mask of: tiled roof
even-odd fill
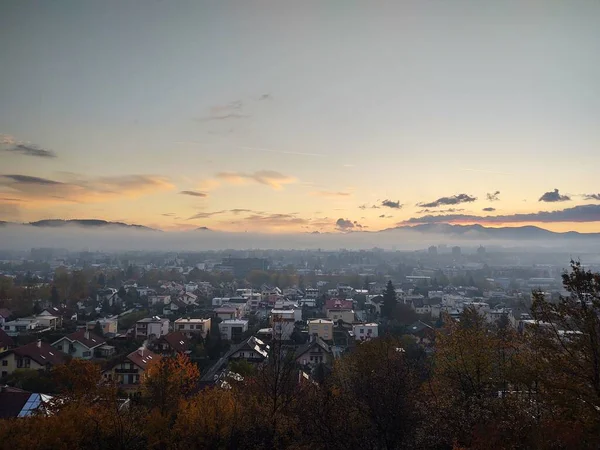
[[[12,311],[11,311],[8,309],[4,308],[0,308],[0,316],[4,317],[5,319],[10,317],[12,315]]]
[[[344,309],[350,309],[350,311],[353,307],[353,303],[351,300],[335,299],[330,299],[326,301],[325,309],[327,310]]]
[[[40,341],[35,341],[28,344],[21,346],[9,351],[20,357],[28,357],[35,361],[42,366],[47,364],[54,365],[65,363],[67,355],[60,351],[54,348],[50,344]]]
[[[178,352],[182,353],[188,350],[190,345],[190,340],[182,332],[175,331],[166,335],[161,338],[169,344],[172,349]]]
[[[79,342],[88,348],[91,349],[106,343],[106,339],[98,336],[89,331],[86,338],[86,330],[81,330],[74,333],[70,334],[64,337],[72,341],[77,341]]]
[[[0,328],[0,347],[10,347],[14,345],[14,342],[12,338],[6,334],[6,332]]]
[[[143,370],[145,370],[150,363],[159,359],[160,359],[160,356],[156,354],[145,348],[143,349],[139,349],[129,354],[126,358]]]

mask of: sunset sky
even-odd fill
[[[94,218],[140,224],[167,230],[203,227],[231,231],[279,232],[377,230],[407,224],[439,222],[518,226],[530,223],[554,230],[600,231],[600,1],[434,1],[128,1],[19,1],[0,2],[0,220],[22,222],[53,218]]]

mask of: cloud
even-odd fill
[[[567,195],[562,195],[560,194],[558,189],[553,189],[555,190],[551,191],[545,193],[540,197],[538,201],[543,202],[556,202],[569,201],[572,199]]]
[[[393,201],[386,199],[381,202],[381,206],[390,208],[395,209],[401,209],[403,205],[400,204],[399,201]]]
[[[208,196],[208,194],[201,192],[189,190],[186,190],[179,192],[179,194],[196,197],[203,197],[203,198]]]
[[[473,202],[477,200],[477,198],[464,193],[448,197],[441,197],[434,201],[427,203],[418,203],[417,206],[427,208],[438,207],[444,205],[453,205],[470,202]]]
[[[600,193],[595,193],[597,194],[583,194],[584,200],[593,200],[600,201]]]
[[[495,208],[491,207],[490,207],[483,208],[483,211],[490,212],[492,212],[496,210]]]
[[[380,218],[391,218],[394,216],[388,215],[383,214],[378,217]]]
[[[173,189],[174,187],[166,178],[150,175],[128,175],[92,178],[88,179],[76,174],[62,174],[67,179],[62,181],[21,174],[5,174],[0,176],[0,187],[7,189],[11,196],[23,201],[30,200],[34,203],[28,206],[35,207],[35,202],[42,203],[100,202],[118,198],[135,198],[153,192]]]
[[[339,192],[331,191],[315,191],[317,192],[312,192],[311,195],[316,196],[335,198],[336,197],[348,197],[352,195],[350,192],[346,192],[338,191]]]
[[[336,221],[335,225],[337,229],[343,231],[347,231],[351,230],[356,227],[356,222],[346,219],[340,218]]]
[[[0,145],[14,145],[18,142],[17,141],[15,137],[7,134],[0,134]]]
[[[461,212],[465,210],[461,208],[450,208],[448,209],[433,210],[431,209],[425,209],[418,211],[419,214],[423,214],[428,213],[428,214],[441,213],[450,213]]]
[[[13,147],[6,150],[7,152],[18,153],[28,156],[46,158],[55,158],[56,156],[55,152],[32,145],[22,144],[18,144]]]
[[[486,196],[487,200],[492,202],[500,200],[499,199],[500,191],[496,191],[493,193],[487,193]]]
[[[171,217],[175,216],[175,213],[164,213],[160,215],[167,217]]]
[[[223,214],[227,212],[227,210],[219,210],[221,211],[207,212],[200,212],[188,218],[187,220],[204,219],[212,217],[216,215],[218,215]]]
[[[489,216],[484,216],[460,214],[438,215],[430,215],[412,218],[398,224],[400,225],[417,224],[446,223],[491,223],[495,224],[512,223],[525,223],[538,222],[545,223],[568,222],[596,222],[600,221],[600,205],[582,205],[555,211],[541,211],[533,213],[525,213],[506,215]]]
[[[221,121],[233,119],[240,119],[249,117],[250,116],[242,112],[243,108],[243,103],[240,99],[229,103],[225,105],[220,105],[212,106],[209,110],[207,115],[198,119],[201,122],[217,121]]]
[[[363,210],[366,209],[380,209],[380,206],[375,205],[369,206],[366,204],[362,204],[364,205],[360,205],[358,208]]]
[[[217,174],[217,178],[221,179],[234,184],[242,184],[246,182],[251,181],[268,186],[274,189],[279,190],[283,188],[283,185],[293,183],[297,180],[296,179],[278,172],[269,170],[263,170],[252,173],[234,172],[222,172]]]

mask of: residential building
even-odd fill
[[[136,322],[135,329],[135,337],[138,338],[152,338],[150,337],[158,338],[169,333],[169,325],[170,321],[166,318],[161,318],[157,316],[152,316],[154,317],[142,319]]]
[[[89,331],[93,331],[98,323],[102,329],[104,336],[117,335],[118,319],[115,315],[115,317],[102,318],[87,322],[86,326]]]
[[[218,324],[220,332],[222,339],[232,341],[239,341],[242,337],[244,333],[248,331],[248,320],[234,319],[228,319],[230,320],[225,320]]]
[[[100,347],[106,344],[106,340],[102,337],[100,337],[87,330],[81,330],[63,337],[52,344],[54,348],[72,356],[71,357],[89,360],[99,355]]]
[[[240,317],[240,312],[238,308],[227,305],[214,309],[215,314],[219,319],[225,320],[236,319]]]
[[[9,322],[5,322],[4,327],[5,332],[10,336],[17,336],[21,334],[31,333],[39,330],[43,329],[40,324],[38,320],[34,317],[24,317]]]
[[[4,329],[4,325],[12,315],[12,312],[9,310],[5,308],[0,308],[0,326],[3,330]]]
[[[242,359],[249,362],[258,363],[265,361],[268,357],[269,346],[259,339],[253,336],[244,341],[240,344],[229,351],[225,358],[228,360],[238,360]]]
[[[280,340],[290,340],[295,328],[295,310],[277,310],[273,309],[271,312],[271,323],[273,330],[273,339]]]
[[[327,319],[314,319],[307,322],[308,326],[308,332],[310,336],[316,335],[323,340],[328,341],[333,339],[333,335],[334,321]]]
[[[153,295],[148,298],[148,302],[150,306],[163,305],[170,303],[171,299],[171,295]]]
[[[48,370],[55,365],[61,364],[66,362],[67,355],[48,344],[38,340],[28,344],[8,350],[0,355],[0,369],[2,377],[12,374],[15,370],[20,369]]]
[[[319,337],[314,335],[308,342],[297,350],[294,356],[297,363],[303,366],[313,366],[322,363],[326,365],[331,365],[333,361],[333,354],[330,346]]]
[[[174,331],[178,331],[183,333],[187,335],[187,336],[198,335],[202,336],[202,338],[206,338],[206,334],[210,331],[211,327],[211,318],[181,318],[174,321]]]
[[[190,292],[185,292],[179,299],[187,305],[197,305],[197,295],[194,294]]]
[[[316,300],[319,296],[319,289],[313,288],[306,288],[305,291],[305,299],[311,299]]]
[[[328,318],[336,322],[340,320],[347,323],[351,323],[354,322],[354,316],[353,303],[351,300],[335,299],[330,299],[326,301],[325,308],[326,313]]]
[[[174,299],[168,304],[163,307],[163,315],[168,316],[177,313],[185,313],[189,305],[179,299]]]
[[[8,419],[22,417],[27,417],[33,415],[39,416],[48,414],[48,407],[52,400],[51,396],[44,394],[34,393],[13,387],[5,386],[0,386],[0,419]]]
[[[227,297],[216,297],[212,299],[212,306],[217,307],[219,307],[229,302],[229,298]]]
[[[151,363],[160,359],[160,356],[146,348],[141,348],[132,352],[116,363],[110,368],[103,372],[104,379],[108,381],[114,381],[123,389],[130,392],[139,390],[141,380],[148,367]]]
[[[163,356],[174,356],[177,354],[190,354],[192,343],[185,333],[178,331],[173,331],[150,344],[151,350]]]
[[[378,323],[359,323],[357,324],[353,324],[353,333],[356,341],[363,341],[378,337]]]

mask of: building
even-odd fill
[[[191,351],[192,344],[190,339],[183,332],[177,331],[173,331],[150,344],[151,350],[163,356],[174,356],[178,354],[189,354]]]
[[[2,329],[0,327],[0,353],[4,352],[5,351],[14,346],[14,342],[12,338]]]
[[[359,323],[357,324],[353,324],[353,333],[356,341],[363,341],[378,337],[378,323]]]
[[[268,354],[269,346],[259,339],[252,336],[244,341],[240,344],[229,351],[225,358],[230,361],[233,360],[240,360],[242,359],[254,363],[260,363],[264,361],[268,358]]]
[[[297,363],[303,366],[314,366],[321,363],[327,365],[331,365],[333,361],[333,354],[330,346],[317,336],[317,337],[312,336],[309,342],[299,348],[296,352],[294,356]]]
[[[290,340],[295,328],[296,319],[295,318],[295,310],[277,310],[273,309],[271,312],[271,323],[273,330],[273,339],[282,340]]]
[[[6,419],[22,417],[27,417],[32,415],[41,416],[48,415],[48,408],[52,400],[51,396],[44,394],[34,393],[8,386],[0,386],[0,419]]]
[[[148,367],[151,363],[160,359],[160,356],[143,347],[132,352],[116,363],[110,368],[103,372],[104,379],[108,381],[114,381],[123,389],[130,392],[134,392],[139,390],[141,380]]]
[[[4,327],[5,332],[10,336],[17,336],[21,334],[32,333],[43,329],[40,324],[35,317],[26,317],[7,322],[5,322]]]
[[[81,330],[63,337],[50,345],[58,350],[70,355],[75,358],[85,359],[88,360],[101,355],[100,350],[101,347],[106,345],[106,340],[102,337],[100,337],[87,330]],[[103,354],[110,356],[110,352],[108,348],[105,348]],[[113,352],[115,347],[111,347]]]
[[[210,331],[211,327],[211,318],[181,318],[174,321],[174,331],[178,331],[184,333],[189,337],[193,335],[199,335],[203,337],[201,338],[206,338],[206,334]]]
[[[326,301],[325,308],[328,319],[332,320],[336,322],[340,320],[347,323],[353,323],[355,319],[354,315],[353,304],[352,300],[335,299],[331,299]]]
[[[164,335],[168,334],[169,330],[169,319],[161,318],[157,316],[152,316],[154,317],[142,319],[136,322],[135,329],[135,337],[138,338],[159,338]]]
[[[38,340],[28,344],[8,350],[0,355],[0,368],[2,377],[12,374],[15,370],[21,369],[48,370],[56,365],[66,363],[67,355],[48,344]]]
[[[221,320],[225,320],[236,319],[240,317],[240,312],[238,308],[229,305],[225,305],[214,310],[216,317],[220,318]]]
[[[239,341],[242,337],[244,333],[248,331],[248,320],[231,319],[229,320],[225,320],[218,324],[219,329],[222,339],[232,341]]]
[[[98,323],[102,329],[104,336],[117,335],[118,319],[115,315],[115,317],[103,318],[92,321],[87,322],[86,326],[89,331],[93,331]]]
[[[305,291],[305,298],[307,299],[311,299],[316,300],[319,296],[319,289],[313,288],[306,288]]]
[[[308,332],[311,337],[315,335],[324,340],[328,341],[333,339],[333,335],[334,321],[327,319],[316,319],[307,321],[308,327]]]

